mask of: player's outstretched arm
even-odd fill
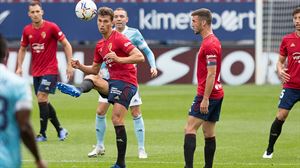
[[[134,48],[130,51],[130,52],[128,57],[118,57],[115,52],[111,51],[111,52],[105,55],[104,59],[109,60],[109,62],[114,62],[124,64],[136,64],[142,62],[146,61],[145,60],[143,55],[140,50],[139,51],[136,47]]]
[[[80,63],[79,60],[74,60],[74,58],[71,62],[71,64],[73,68],[81,70],[83,72],[88,75],[89,74],[97,75],[99,73],[100,69],[100,67],[98,63],[93,62],[93,64],[91,65],[85,65]]]
[[[26,47],[21,46],[19,49],[17,57],[17,67],[16,74],[20,75],[21,77],[22,75],[22,66],[24,59],[26,51]]]
[[[24,109],[23,109],[16,112],[16,119],[19,125],[20,129],[20,134],[24,144],[30,151],[34,157],[38,168],[46,168],[47,166],[45,162],[41,159],[34,136],[33,130],[29,120],[30,116],[30,110]]]
[[[73,77],[73,69],[71,65],[72,53],[72,47],[68,40],[65,37],[61,42],[62,45],[64,49],[65,54],[67,58],[67,64],[68,64],[67,68],[66,72],[67,70],[67,76],[68,80]]]

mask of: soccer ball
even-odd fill
[[[94,4],[93,0],[80,0],[77,4],[75,8],[75,12],[77,17],[82,20],[88,21],[92,19],[96,16],[97,12],[97,7],[95,3]]]

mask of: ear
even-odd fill
[[[42,17],[44,14],[44,10],[41,10]]]
[[[201,20],[201,26],[205,26],[207,22],[205,21],[207,20]]]

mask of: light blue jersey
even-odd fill
[[[20,132],[18,124],[16,120],[16,116],[15,115],[19,110],[24,109],[32,109],[32,99],[31,90],[28,83],[25,82],[22,78],[11,72],[7,70],[3,64],[0,64],[0,168],[21,168],[20,136]]]
[[[121,33],[125,35],[131,42],[134,46],[135,46],[145,54],[149,64],[151,68],[156,68],[155,59],[154,54],[153,53],[144,39],[142,35],[139,31],[138,29],[133,28],[126,26],[125,27],[125,28]],[[108,72],[106,68],[106,64],[104,62],[101,67],[101,73],[103,74],[103,78],[109,79],[109,75]]]

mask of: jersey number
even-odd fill
[[[6,112],[7,114],[8,102],[6,98],[5,100],[5,97],[0,96],[0,131],[4,130],[5,128],[6,130],[8,120],[7,116]]]

